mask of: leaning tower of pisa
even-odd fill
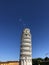
[[[25,28],[22,33],[21,41],[20,54],[20,65],[32,65],[32,47],[31,36],[30,29],[29,28]]]

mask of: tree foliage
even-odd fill
[[[47,57],[46,56],[44,60],[46,61],[49,61],[49,58]]]

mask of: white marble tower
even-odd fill
[[[25,28],[22,33],[21,45],[20,50],[20,65],[32,65],[32,47],[31,36],[30,29],[29,28]]]

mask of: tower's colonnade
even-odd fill
[[[20,65],[32,65],[32,47],[31,36],[30,29],[26,28],[25,28],[22,33],[21,43],[20,52]]]

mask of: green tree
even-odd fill
[[[49,58],[47,57],[46,56],[44,60],[46,61],[49,61]]]

